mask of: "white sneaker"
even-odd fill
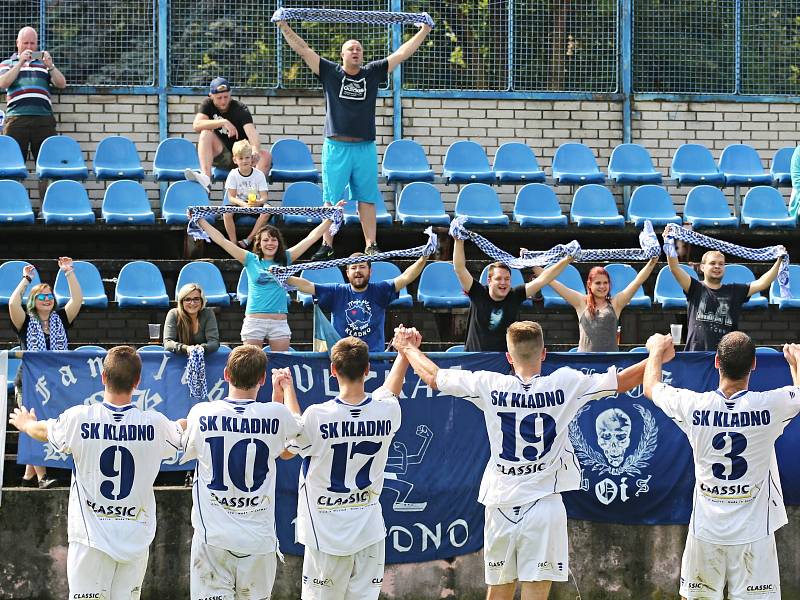
[[[184,170],[184,175],[187,180],[197,182],[204,188],[207,193],[209,192],[211,183],[211,179],[206,175],[200,171],[195,171],[188,168]]]

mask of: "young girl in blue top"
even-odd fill
[[[248,278],[248,295],[244,320],[241,331],[242,343],[262,346],[266,339],[271,351],[289,351],[291,331],[288,325],[288,297],[284,289],[269,271],[271,265],[288,265],[301,257],[329,228],[333,221],[325,220],[310,232],[307,237],[288,250],[281,233],[275,226],[267,225],[256,234],[253,240],[253,251],[247,251],[229,240],[220,232],[202,218],[198,223],[211,239],[235,259],[244,265]],[[340,202],[337,207],[343,206],[344,202]]]

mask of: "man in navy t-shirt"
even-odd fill
[[[396,299],[402,289],[419,277],[428,257],[422,256],[395,279],[375,282],[370,282],[371,267],[369,262],[351,264],[346,267],[347,284],[326,284],[314,283],[299,277],[288,277],[287,283],[302,292],[316,297],[322,310],[331,312],[333,326],[342,337],[354,336],[361,339],[368,345],[370,352],[383,352],[385,348],[384,326],[386,309],[392,301]],[[363,255],[358,253],[353,256]]]
[[[288,44],[304,61],[321,82],[326,101],[325,138],[322,153],[323,198],[326,203],[334,204],[343,198],[345,188],[349,185],[350,192],[348,200],[358,202],[358,212],[366,243],[365,254],[375,254],[379,252],[376,239],[376,205],[381,199],[377,181],[377,163],[375,115],[378,88],[392,70],[415,53],[431,29],[428,25],[420,25],[420,31],[385,59],[363,64],[363,48],[359,40],[349,40],[341,47],[342,66],[321,57],[283,20],[276,23]],[[314,255],[313,260],[323,260],[333,256],[332,236],[326,235],[318,252]]]

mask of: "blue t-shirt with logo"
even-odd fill
[[[380,84],[386,81],[388,72],[388,60],[384,59],[371,62],[360,69],[359,73],[353,76],[347,74],[341,65],[320,57],[319,73],[318,77],[322,84],[326,102],[326,112],[324,132],[325,137],[343,136],[359,138],[366,141],[375,140],[376,134],[375,114],[377,93]]]
[[[332,316],[332,324],[341,337],[353,336],[362,339],[369,347],[370,352],[384,352],[385,346],[384,325],[386,307],[400,295],[395,288],[394,280],[386,280],[369,284],[363,292],[354,291],[350,284],[315,284],[315,294],[323,311],[330,311]]]

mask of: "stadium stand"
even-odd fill
[[[16,260],[11,260],[0,264],[0,307],[8,306],[11,295],[20,282],[24,267],[29,265],[30,263],[26,261]],[[30,289],[41,283],[40,277],[38,271],[35,271],[30,284],[23,295],[23,302],[27,302]]]
[[[386,280],[393,280],[401,275],[401,271],[394,263],[386,261],[376,261],[371,264],[370,282],[376,282]],[[403,287],[399,293],[399,297],[389,304],[389,308],[413,308],[413,298],[409,293],[407,287]]]
[[[337,283],[346,283],[340,269],[336,267],[328,267],[322,269],[304,270],[300,273],[300,277],[316,284]],[[303,307],[309,307],[313,305],[313,296],[297,291],[297,300]]]
[[[349,186],[347,186],[343,194],[343,199],[348,200],[344,207],[344,221],[345,225],[355,225],[360,224],[360,218],[358,212],[358,201],[349,201]],[[392,225],[393,221],[393,217],[388,211],[384,200],[382,198],[375,204],[376,210],[376,224],[380,227],[388,227]]]
[[[156,181],[180,181],[185,179],[184,171],[188,169],[199,170],[200,166],[196,148],[190,141],[184,138],[173,137],[162,140],[158,145],[153,163],[153,174]]]
[[[209,201],[208,196],[202,186],[197,182],[182,180],[184,181],[176,181],[169,186],[163,200],[161,215],[167,224],[178,224],[183,225],[188,223],[187,209],[191,206],[204,205],[208,205]]]
[[[180,270],[176,286],[175,295],[176,301],[178,292],[184,285],[192,283],[199,285],[202,289],[209,306],[226,306],[230,305],[231,299],[226,289],[222,274],[217,266],[210,262],[196,261],[187,264]]]
[[[789,214],[782,195],[776,188],[769,186],[757,186],[748,190],[743,202],[741,212],[741,222],[751,228],[797,228],[797,219]]]
[[[680,146],[674,153],[670,170],[671,176],[680,185],[698,185],[702,184],[715,185],[725,185],[725,176],[719,170],[710,152],[704,145],[687,143]]]
[[[28,174],[27,168],[18,144],[13,138],[5,135],[0,135],[0,178],[15,179],[23,179],[27,178]]]
[[[493,188],[484,183],[470,183],[460,189],[455,206],[455,216],[466,218],[465,225],[503,226],[509,223],[508,216],[503,213],[497,193]]]
[[[282,196],[281,206],[297,208],[306,207],[318,207],[323,206],[323,197],[322,190],[318,184],[305,181],[299,181],[288,184]],[[282,220],[287,225],[298,225],[317,224],[321,222],[320,218],[307,216],[293,215],[283,215]]]
[[[719,160],[719,170],[724,174],[727,186],[743,186],[768,185],[772,183],[772,176],[765,172],[757,152],[751,146],[744,144],[731,144],[724,149]]]
[[[691,189],[687,195],[684,210],[684,221],[697,229],[704,228],[736,227],[740,224],[738,218],[732,214],[722,190],[710,185],[700,185]]]
[[[791,186],[791,182],[790,165],[795,146],[781,148],[776,151],[771,162],[770,172],[772,176],[774,185],[779,186]]]
[[[662,309],[686,309],[687,305],[687,301],[684,292],[671,272],[668,266],[664,266],[659,272],[656,278],[653,300],[657,303],[662,305]],[[681,268],[694,279],[698,279],[696,272],[687,265],[681,264]]]
[[[35,218],[28,194],[27,190],[20,182],[13,180],[0,180],[0,211],[0,223],[31,224],[35,223]]]
[[[83,298],[83,306],[97,308],[107,308],[108,300],[100,272],[95,265],[88,261],[74,260],[73,265],[75,275],[80,286]],[[58,270],[54,286],[54,292],[58,306],[63,307],[69,301],[70,297],[68,282],[62,270]]]
[[[578,227],[624,227],[625,220],[623,216],[619,214],[614,197],[609,189],[599,184],[588,184],[580,187],[575,193],[570,211],[570,221]]]
[[[169,298],[167,294],[165,284],[160,271],[153,263],[146,261],[135,261],[125,264],[119,273],[115,293],[115,300],[120,308],[139,308],[143,307],[164,308],[169,307]]]
[[[93,162],[93,170],[97,179],[101,180],[118,179],[124,179],[143,180],[145,175],[137,149],[133,141],[123,136],[109,136],[100,141],[96,149]]]
[[[431,262],[425,266],[418,283],[417,299],[425,308],[434,310],[441,309],[469,308],[469,299],[462,289],[451,262]]]
[[[280,139],[273,144],[271,149],[272,157],[272,165],[268,174],[271,182],[294,182],[298,181],[317,182],[321,179],[314,163],[309,149],[302,141],[294,139]]]
[[[532,149],[526,144],[515,142],[506,142],[499,147],[495,156],[492,168],[500,184],[511,183],[545,183],[545,173],[539,166],[538,161]]]
[[[434,180],[434,172],[431,168],[423,148],[415,141],[407,139],[400,139],[390,143],[385,150],[382,163],[382,173],[389,183],[402,182],[430,182]]]
[[[474,141],[466,140],[453,142],[448,148],[444,160],[442,173],[447,183],[481,183],[491,184],[495,182],[496,177],[489,164],[488,158],[483,148]]]
[[[627,210],[627,220],[638,228],[643,227],[645,221],[649,220],[655,228],[669,223],[682,224],[682,219],[676,213],[671,196],[664,187],[657,185],[643,185],[636,188],[630,198]]]
[[[725,274],[722,280],[722,284],[733,283],[751,284],[755,279],[754,273],[746,266],[741,264],[733,263],[731,264],[726,264]],[[750,297],[742,306],[744,310],[765,309],[768,305],[768,299],[762,296],[759,291]]]
[[[789,267],[790,293],[789,297],[782,297],[780,294],[780,287],[778,281],[773,281],[770,287],[769,296],[769,300],[770,304],[777,305],[780,310],[795,309],[800,308],[800,265],[792,264]]]
[[[611,263],[604,266],[608,273],[611,282],[610,293],[612,297],[627,287],[637,276],[637,272],[631,265],[620,263]],[[640,286],[634,294],[628,306],[631,308],[646,309],[651,308],[652,302],[651,298],[645,294],[643,286]]]
[[[89,173],[81,149],[77,141],[67,135],[56,135],[48,138],[42,143],[36,165],[36,172],[39,179],[60,179],[87,180]]]
[[[447,226],[450,222],[450,217],[445,211],[440,192],[435,186],[427,182],[417,181],[404,186],[399,197],[396,210],[396,218],[404,225],[436,225]]]
[[[513,220],[523,227],[567,227],[567,216],[562,214],[558,200],[552,188],[542,183],[531,183],[522,187],[517,194],[513,211]]]
[[[101,210],[102,217],[108,225],[120,225],[124,224],[135,225],[150,224],[155,223],[155,215],[152,210],[145,188],[137,181],[123,179],[111,183],[106,189],[103,199]]]
[[[86,224],[95,222],[95,217],[86,188],[78,182],[67,179],[55,181],[48,186],[42,203],[40,215],[44,220],[45,224]]]
[[[584,280],[576,267],[570,264],[556,277],[557,281],[570,288],[582,294],[586,294]],[[547,285],[542,288],[541,292],[544,302],[544,308],[570,308],[570,306],[551,286]]]
[[[592,150],[583,144],[577,143],[564,143],[557,149],[553,158],[552,169],[552,175],[558,185],[581,185],[593,183],[601,184],[605,182],[605,175],[600,171]]]
[[[638,144],[621,144],[613,150],[610,158],[608,170],[609,179],[617,185],[661,184],[663,175],[654,168],[651,156],[645,148]]]

